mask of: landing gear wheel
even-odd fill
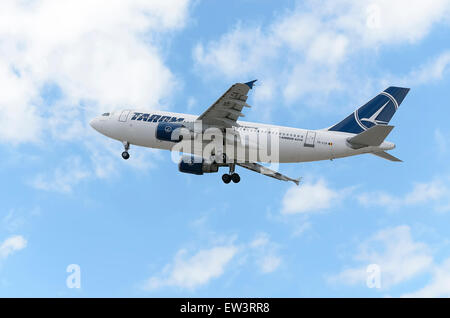
[[[122,153],[122,157],[124,160],[128,160],[130,157],[129,153],[128,152],[128,151],[130,147],[130,146],[129,142],[125,141],[122,142],[122,143],[124,147],[124,152]]]
[[[231,176],[231,180],[235,183],[239,183],[240,182],[240,178],[239,174],[235,173],[234,172]]]
[[[231,176],[228,174],[223,174],[222,177],[222,179],[225,184],[229,184],[231,180]]]

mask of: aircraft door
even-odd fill
[[[314,147],[316,136],[316,132],[310,131],[308,131],[306,136],[304,146],[307,147]]]
[[[126,122],[130,112],[130,110],[126,110],[122,112],[119,118],[119,121],[124,122]]]

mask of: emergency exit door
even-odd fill
[[[308,131],[306,136],[304,146],[307,147],[314,147],[315,140],[316,136],[316,132],[310,131]]]

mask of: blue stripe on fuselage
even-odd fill
[[[180,118],[172,116],[168,116],[156,114],[134,112],[133,116],[132,116],[131,120],[135,121],[156,122],[180,122],[184,121],[184,118]]]

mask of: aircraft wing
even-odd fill
[[[294,179],[286,176],[280,173],[263,166],[257,163],[253,163],[249,162],[251,163],[235,163],[238,165],[242,167],[262,174],[279,180],[286,181],[291,181],[295,183],[298,186],[301,179],[302,178]]]
[[[380,151],[382,152],[373,152],[372,154],[382,158],[388,160],[396,162],[402,162],[402,160],[395,157],[384,151]]]
[[[203,124],[214,126],[221,128],[229,128],[237,125],[236,122],[239,117],[245,117],[241,112],[244,107],[250,107],[246,102],[249,90],[252,89],[256,80],[245,83],[237,83],[233,85],[212,105],[202,114],[196,120],[202,120]]]

